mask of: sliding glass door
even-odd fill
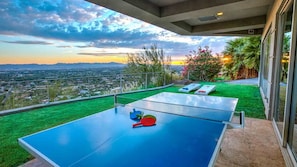
[[[294,83],[292,95],[292,107],[290,111],[289,129],[288,138],[288,144],[297,162],[297,79],[297,69],[295,65],[295,70]],[[295,54],[294,55],[296,59],[297,54],[295,50]],[[295,63],[297,66],[296,62]]]
[[[291,105],[288,114],[289,119],[288,140],[288,145],[296,161],[297,161],[297,50],[297,22],[297,14],[296,10],[297,10],[296,4],[296,0],[295,1],[295,5],[292,5],[291,9],[288,12],[293,16],[291,20],[291,25],[293,25],[291,33],[288,33],[288,36],[291,40],[291,48],[290,46],[291,57],[294,58],[294,65],[292,66],[294,73],[292,81],[292,88]],[[295,10],[295,14],[291,14],[294,12]]]
[[[278,84],[277,105],[276,109],[274,113],[274,122],[275,120],[280,135],[283,137],[283,133],[285,113],[286,99],[287,94],[288,78],[288,73],[290,60],[290,49],[291,43],[290,45],[291,40],[292,28],[291,30],[292,24],[293,4],[287,6],[285,10],[281,13],[279,22],[281,30],[281,35],[279,38],[282,42],[281,41],[281,46],[279,54],[280,58],[278,64],[279,69]]]

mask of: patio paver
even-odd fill
[[[259,119],[250,118],[246,118],[245,123],[245,129],[233,129],[227,130],[221,146],[221,151],[218,156],[215,167],[238,167],[236,166],[245,167],[281,167],[285,166],[285,162],[282,155],[276,136],[273,130],[272,123],[271,121]]]

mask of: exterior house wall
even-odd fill
[[[274,75],[278,72],[276,68],[273,68],[277,62],[276,63],[277,41],[277,14],[281,5],[285,2],[281,0],[276,0],[273,6],[267,15],[267,22],[266,22],[262,36],[262,44],[264,40],[264,39],[267,35],[271,36],[269,60],[268,84],[268,99],[263,99],[264,104],[265,108],[265,114],[267,119],[272,120],[273,110],[274,106],[273,106],[275,98],[276,90],[274,86],[276,82]],[[264,98],[263,91],[261,91],[262,95]]]
[[[280,146],[287,166],[296,166],[296,152],[294,153],[294,147],[292,150],[292,141],[297,140],[296,133],[294,135],[294,128],[296,125],[296,120],[295,120],[297,108],[297,61],[296,59],[297,55],[296,51],[297,25],[297,11],[296,3],[297,5],[297,0],[275,0],[274,4],[270,11],[267,14],[267,20],[262,36],[262,51],[264,46],[263,44],[266,37],[270,35],[269,61],[268,84],[268,88],[266,98],[263,92],[263,88],[261,86],[261,74],[262,70],[260,72],[259,79],[260,77],[260,88],[263,100],[265,107],[265,112],[267,119],[272,120],[276,134],[278,137]],[[291,40],[289,68],[287,77],[288,79],[286,85],[286,98],[284,114],[283,126],[282,130],[277,127],[277,123],[274,119],[274,113],[277,113],[279,101],[280,75],[281,68],[280,63],[282,59],[283,36],[284,30],[283,26],[284,22],[281,22],[281,13],[284,12],[288,4],[293,6],[293,12],[291,32]],[[263,63],[261,63],[262,68],[259,68],[263,70]],[[260,60],[263,61],[263,58]]]

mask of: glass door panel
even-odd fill
[[[263,49],[263,60],[261,78],[261,87],[265,96],[265,99],[269,98],[267,97],[268,81],[269,64],[270,47],[271,35],[269,30],[268,34],[264,40]]]
[[[286,12],[281,16],[281,23],[283,23],[283,27],[282,40],[283,38],[282,47],[282,51],[281,55],[280,64],[279,86],[278,103],[277,110],[274,114],[274,119],[277,125],[279,131],[282,136],[282,134],[284,123],[284,118],[286,99],[288,74],[288,70],[290,58],[290,47],[291,37],[292,17],[293,5],[290,5],[290,6]]]
[[[288,144],[290,148],[291,149],[295,159],[297,162],[297,42],[296,44],[297,38],[297,29],[296,31],[297,24],[293,25],[294,28],[292,33],[288,36],[293,39],[291,40],[295,42],[294,43],[295,48],[292,48],[291,51],[296,53],[292,53],[292,58],[294,55],[295,60],[294,74],[293,85],[292,96],[292,100],[291,105],[289,126],[288,140]],[[296,22],[297,17],[296,15],[296,8],[297,10],[296,3],[297,1],[295,1],[295,9],[293,10],[291,9],[291,13],[292,13],[292,11],[295,11],[295,14],[291,14],[291,15],[295,17],[295,18],[292,19],[292,22]],[[294,36],[291,35],[294,34]]]
[[[290,123],[289,139],[288,144],[289,142],[289,146],[290,146],[296,161],[297,161],[297,106],[295,110],[296,111],[290,111],[295,113],[291,114]],[[296,101],[297,95],[297,89],[296,87],[293,91],[293,97],[295,97],[296,98],[292,99]],[[295,73],[297,72],[297,68],[295,66]],[[297,53],[295,53],[295,57],[297,57]],[[297,104],[297,102],[294,103]],[[297,87],[296,83],[295,84]],[[295,82],[297,82],[296,80]]]

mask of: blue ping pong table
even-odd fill
[[[25,149],[38,159],[42,160],[51,166],[110,167],[140,166],[145,167],[170,167],[213,166],[220,148],[220,145],[227,126],[224,122],[231,121],[238,99],[232,98],[169,93],[162,93],[137,101],[131,103],[131,105],[120,106],[43,131],[34,134],[19,138],[19,144]],[[145,114],[151,114],[157,117],[156,126],[133,128],[131,126],[136,122],[128,117],[133,108],[140,110]]]

